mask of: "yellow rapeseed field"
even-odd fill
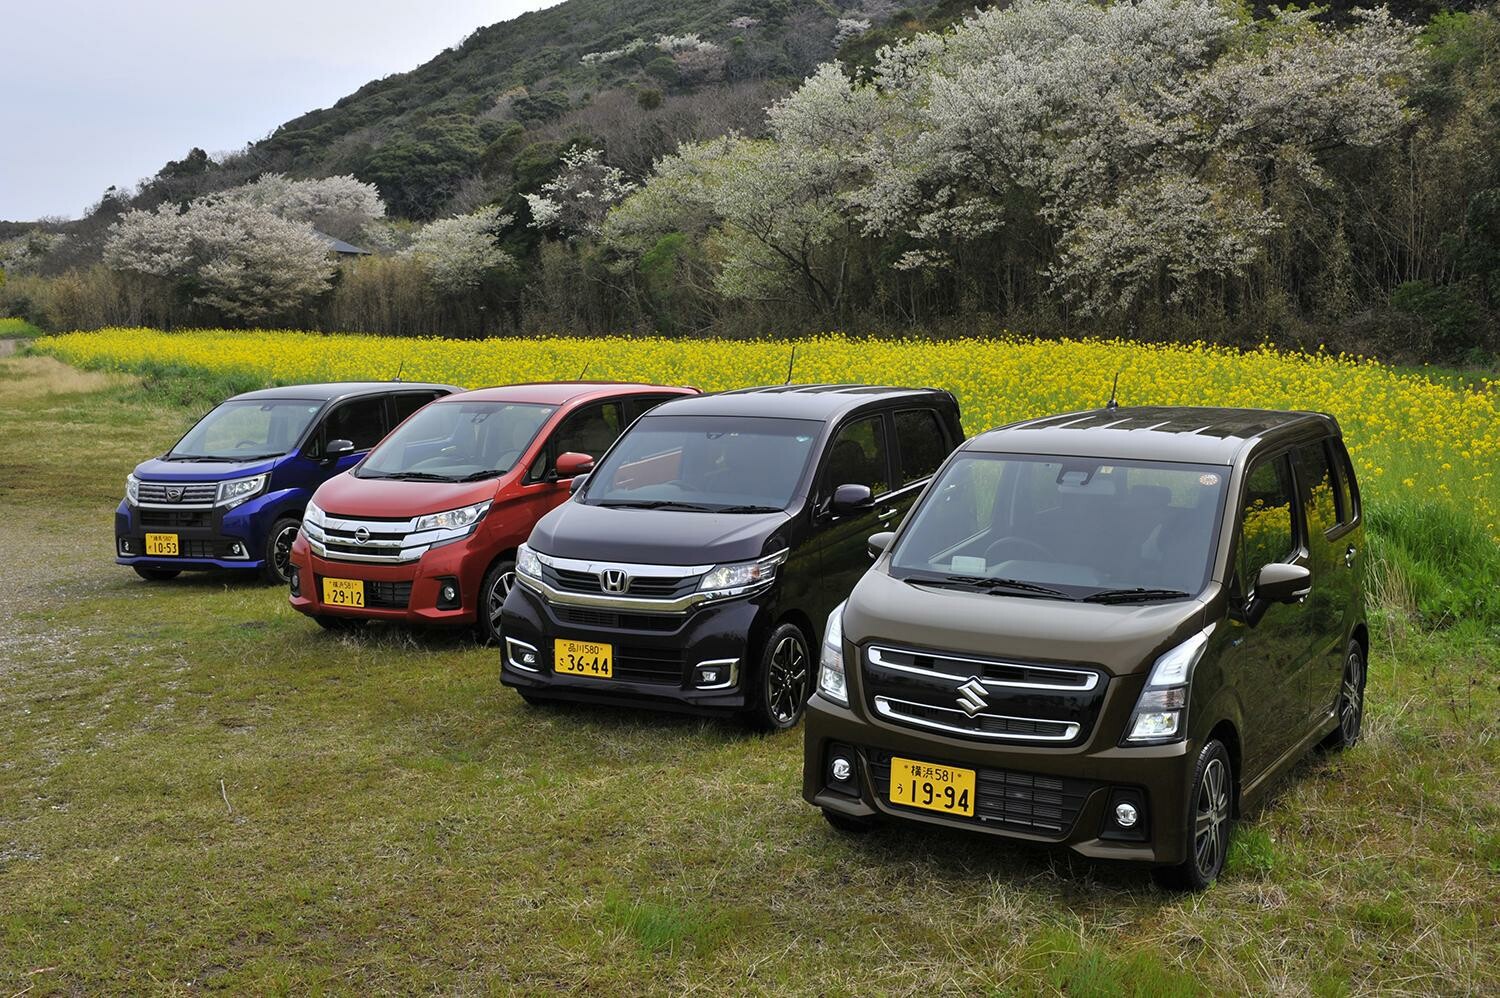
[[[1500,489],[1494,477],[1500,454],[1500,390],[1493,382],[1478,390],[1463,390],[1398,372],[1373,361],[1330,355],[1291,354],[1266,348],[1245,352],[1204,345],[1150,345],[1117,340],[1049,341],[1010,336],[994,339],[875,341],[828,335],[798,341],[794,378],[798,382],[863,382],[944,387],[957,393],[969,433],[1030,416],[1100,406],[1117,371],[1121,404],[1242,406],[1317,409],[1335,414],[1342,423],[1369,499],[1422,499],[1458,504],[1475,512],[1500,544]],[[447,382],[469,387],[579,377],[689,384],[709,390],[785,381],[791,343],[778,341],[679,340],[655,337],[497,339],[474,341],[261,331],[161,331],[119,328],[42,338],[38,347],[80,367],[133,371],[169,364],[248,373],[269,383],[392,377]]]

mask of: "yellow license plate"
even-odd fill
[[[365,589],[363,580],[355,580],[331,578],[323,578],[323,601],[326,605],[359,608],[365,607]]]
[[[148,533],[145,536],[145,551],[148,556],[179,556],[179,536],[175,534]]]
[[[611,644],[565,639],[556,639],[554,649],[554,673],[600,678],[612,678],[612,648]]]
[[[889,797],[892,803],[950,814],[971,817],[975,814],[975,795],[976,773],[972,770],[900,758],[892,758]]]

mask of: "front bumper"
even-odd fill
[[[850,818],[883,818],[970,831],[1043,844],[1064,845],[1086,857],[1163,865],[1181,862],[1186,856],[1185,827],[1190,761],[1196,759],[1197,747],[1190,742],[1125,749],[1107,740],[1070,750],[1034,746],[981,744],[968,740],[922,734],[857,714],[816,694],[809,701],[805,721],[803,797],[813,805]],[[892,756],[979,770],[981,786],[990,786],[989,818],[953,817],[890,803],[887,766]],[[1114,802],[1127,799],[1144,805],[1144,822],[1131,832],[1120,831],[1110,820]],[[854,774],[841,786],[829,773],[833,752],[853,757]]]
[[[445,626],[473,625],[479,621],[483,577],[497,553],[479,533],[463,540],[430,549],[415,561],[389,564],[345,561],[320,557],[313,553],[305,537],[299,535],[291,551],[291,569],[298,574],[299,590],[290,596],[291,607],[310,616],[327,616]],[[328,578],[365,581],[366,607],[358,608],[324,603],[322,580]],[[445,585],[457,585],[458,605],[444,604],[440,596]]]
[[[683,614],[603,613],[590,609],[554,605],[523,585],[517,585],[506,600],[502,616],[501,681],[506,686],[558,699],[605,704],[647,706],[662,710],[693,713],[712,713],[744,709],[758,679],[755,672],[770,613],[771,591],[718,603],[703,603]],[[553,671],[553,649],[558,638],[607,643],[613,647],[614,677],[608,679],[559,674]],[[705,689],[694,683],[695,672],[705,662],[731,673]],[[519,666],[511,656],[518,641],[536,651],[535,669]]]
[[[138,507],[122,500],[115,513],[115,547],[117,564],[163,570],[206,570],[221,569],[258,571],[264,566],[265,528],[279,514],[261,497],[229,510],[222,508],[180,510]],[[174,534],[178,537],[179,556],[146,556],[144,536],[148,533]]]

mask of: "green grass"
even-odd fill
[[[43,335],[42,330],[23,319],[12,317],[0,317],[0,339],[15,338],[22,338],[27,339]]]
[[[169,992],[687,992],[1134,994],[1309,992],[1495,993],[1500,987],[1499,632],[1482,621],[1444,627],[1394,601],[1378,613],[1365,743],[1348,754],[1313,756],[1244,824],[1226,878],[1200,898],[1160,893],[1142,872],[960,834],[891,829],[853,840],[835,835],[799,797],[800,735],[755,736],[732,724],[596,709],[531,709],[498,685],[496,652],[457,636],[378,628],[357,637],[330,637],[290,610],[281,591],[211,575],[148,586],[111,562],[111,514],[133,462],[168,445],[198,411],[132,381],[76,373],[47,358],[0,359],[0,743],[0,995]],[[1426,565],[1421,543],[1444,543],[1441,524],[1425,542],[1414,525],[1384,539]],[[193,404],[203,386],[175,391]]]

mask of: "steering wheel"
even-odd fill
[[[1055,560],[1055,555],[1048,548],[1030,539],[1014,535],[999,538],[986,549],[986,562],[1004,560],[991,557],[996,551],[1006,545],[1012,545],[1021,547],[1039,554],[1042,560]]]
[[[689,483],[681,479],[674,479],[661,484],[668,486],[674,486],[685,492],[695,492],[700,493],[704,490],[700,487]]]
[[[246,439],[238,442],[233,446],[235,450],[255,448],[258,447],[262,447],[263,445],[255,441]]]
[[[493,467],[499,468],[501,467],[508,468],[512,467],[521,455],[521,451],[513,449],[498,456]]]

